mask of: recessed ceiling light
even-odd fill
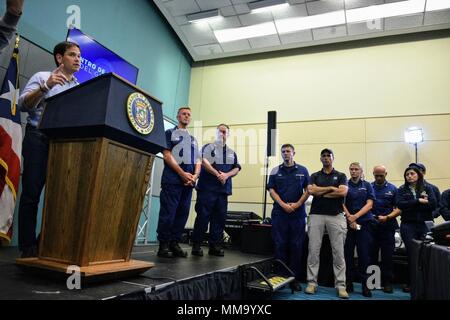
[[[252,38],[270,35],[277,34],[277,31],[273,22],[264,23],[245,27],[234,28],[214,31],[217,41],[221,43],[239,40]]]

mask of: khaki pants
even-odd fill
[[[332,249],[333,261],[333,266],[336,288],[346,288],[346,267],[345,262],[344,247],[347,231],[347,223],[343,212],[335,216],[313,214],[309,216],[308,223],[309,249],[307,264],[307,280],[308,284],[316,286],[318,285],[317,280],[320,262],[320,251],[324,232],[326,227],[330,240]]]

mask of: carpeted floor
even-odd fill
[[[290,289],[286,288],[274,293],[272,297],[273,300],[342,300],[337,297],[335,288],[323,287],[319,287],[317,293],[313,295],[306,294],[302,291],[303,292],[296,292],[292,295]],[[361,295],[361,291],[362,292],[360,283],[354,283],[354,292],[350,294],[349,300],[364,300],[368,301],[375,300],[410,300],[410,294],[402,292],[401,286],[394,286],[394,293],[390,294],[385,293],[381,290],[372,290],[372,298],[367,298]],[[302,284],[302,289],[306,288],[306,284]]]

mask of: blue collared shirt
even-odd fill
[[[372,209],[372,213],[376,216],[382,215],[383,216],[387,215],[393,211],[395,206],[395,200],[397,192],[397,188],[392,184],[386,181],[382,186],[378,185],[373,181],[371,184],[374,190],[375,196],[376,198]]]
[[[395,200],[396,198],[397,190],[396,186],[386,181],[382,186],[378,185],[373,181],[371,184],[374,190],[376,200],[375,198],[374,204],[372,210],[373,215],[378,216],[385,216],[389,214],[393,211],[396,206]],[[387,221],[396,227],[398,227],[398,223],[396,219],[392,219],[392,220]]]
[[[274,189],[283,201],[287,203],[293,203],[298,201],[308,186],[310,177],[307,168],[298,164],[295,164],[291,167],[287,167],[282,164],[272,169],[269,177],[269,181],[267,187],[269,189]],[[300,211],[302,215],[306,215],[304,204],[296,211]],[[274,205],[274,210],[283,210],[279,204],[275,202]]]
[[[352,214],[357,213],[360,209],[364,207],[369,199],[376,201],[374,191],[371,184],[367,181],[361,180],[356,184],[349,180],[348,183],[348,192],[346,197],[345,204],[348,210]],[[364,222],[369,220],[373,218],[372,212],[370,211],[361,217],[357,219],[357,222]]]
[[[18,103],[21,108],[21,112],[26,112],[29,114],[27,118],[27,123],[33,126],[33,127],[37,127],[41,119],[44,107],[44,103],[45,99],[49,98],[57,94],[67,90],[79,84],[76,78],[74,77],[69,81],[64,83],[64,85],[57,84],[46,93],[40,101],[36,105],[31,108],[25,107],[24,102],[25,98],[27,94],[34,91],[39,88],[42,83],[48,80],[52,72],[38,72],[32,76],[25,87],[22,91],[20,95]]]
[[[165,134],[166,136],[167,150],[171,151],[173,157],[183,171],[194,174],[195,168],[195,164],[200,161],[198,149],[198,144],[196,140],[187,130],[179,129],[176,125],[174,128],[166,130]],[[165,163],[161,180],[161,184],[168,184],[183,185],[183,182],[180,176],[170,167]]]
[[[209,161],[213,168],[219,171],[226,173],[236,168],[241,169],[236,153],[232,149],[227,146],[218,145],[217,143],[203,145],[202,152],[202,156]],[[223,186],[218,179],[210,173],[202,166],[200,175],[197,186],[197,190],[204,191],[208,191],[230,195],[232,194],[232,178],[227,179],[226,183]]]

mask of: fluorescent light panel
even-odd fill
[[[228,29],[213,31],[219,43],[221,43],[239,40],[270,35],[277,34],[277,31],[273,22],[267,22],[269,23],[264,23],[250,26]]]
[[[195,22],[193,23],[200,22],[204,22],[218,19],[223,17],[220,14],[218,9],[213,9],[215,10],[204,11],[186,15],[187,20],[190,22]]]
[[[426,7],[426,11],[435,11],[439,10],[450,9],[450,0],[427,0]]]
[[[377,5],[366,7],[348,10],[346,12],[347,18],[347,22],[350,23],[360,22],[383,18],[393,17],[398,16],[409,15],[423,12],[425,8],[425,0],[407,0],[409,1],[404,1],[380,5]]]
[[[275,26],[272,22],[244,27],[214,31],[215,36],[220,43],[276,34],[277,33],[282,34],[311,29],[344,24],[349,23],[368,21],[376,19],[414,14],[424,12],[426,2],[426,11],[430,11],[441,10],[450,8],[450,0],[411,0],[372,6],[348,10],[343,10],[310,16],[290,18],[275,20]],[[249,5],[264,2],[268,3],[268,1],[258,1],[249,3]],[[288,4],[282,1],[285,5]],[[279,3],[274,5],[281,5]]]
[[[285,0],[262,0],[260,1],[256,1],[250,2],[249,1],[248,6],[251,11],[251,13],[255,13],[259,12],[270,11],[274,9],[276,9],[284,7],[289,6],[289,2],[288,4]]]
[[[251,13],[260,13],[270,11],[282,10],[281,9],[289,7],[289,4],[287,3],[283,3],[285,4],[281,4],[265,8],[256,9],[251,11]]]
[[[280,34],[293,32],[310,29],[336,25],[345,24],[345,14],[343,10],[328,13],[296,18],[291,18],[276,20],[277,29]]]

